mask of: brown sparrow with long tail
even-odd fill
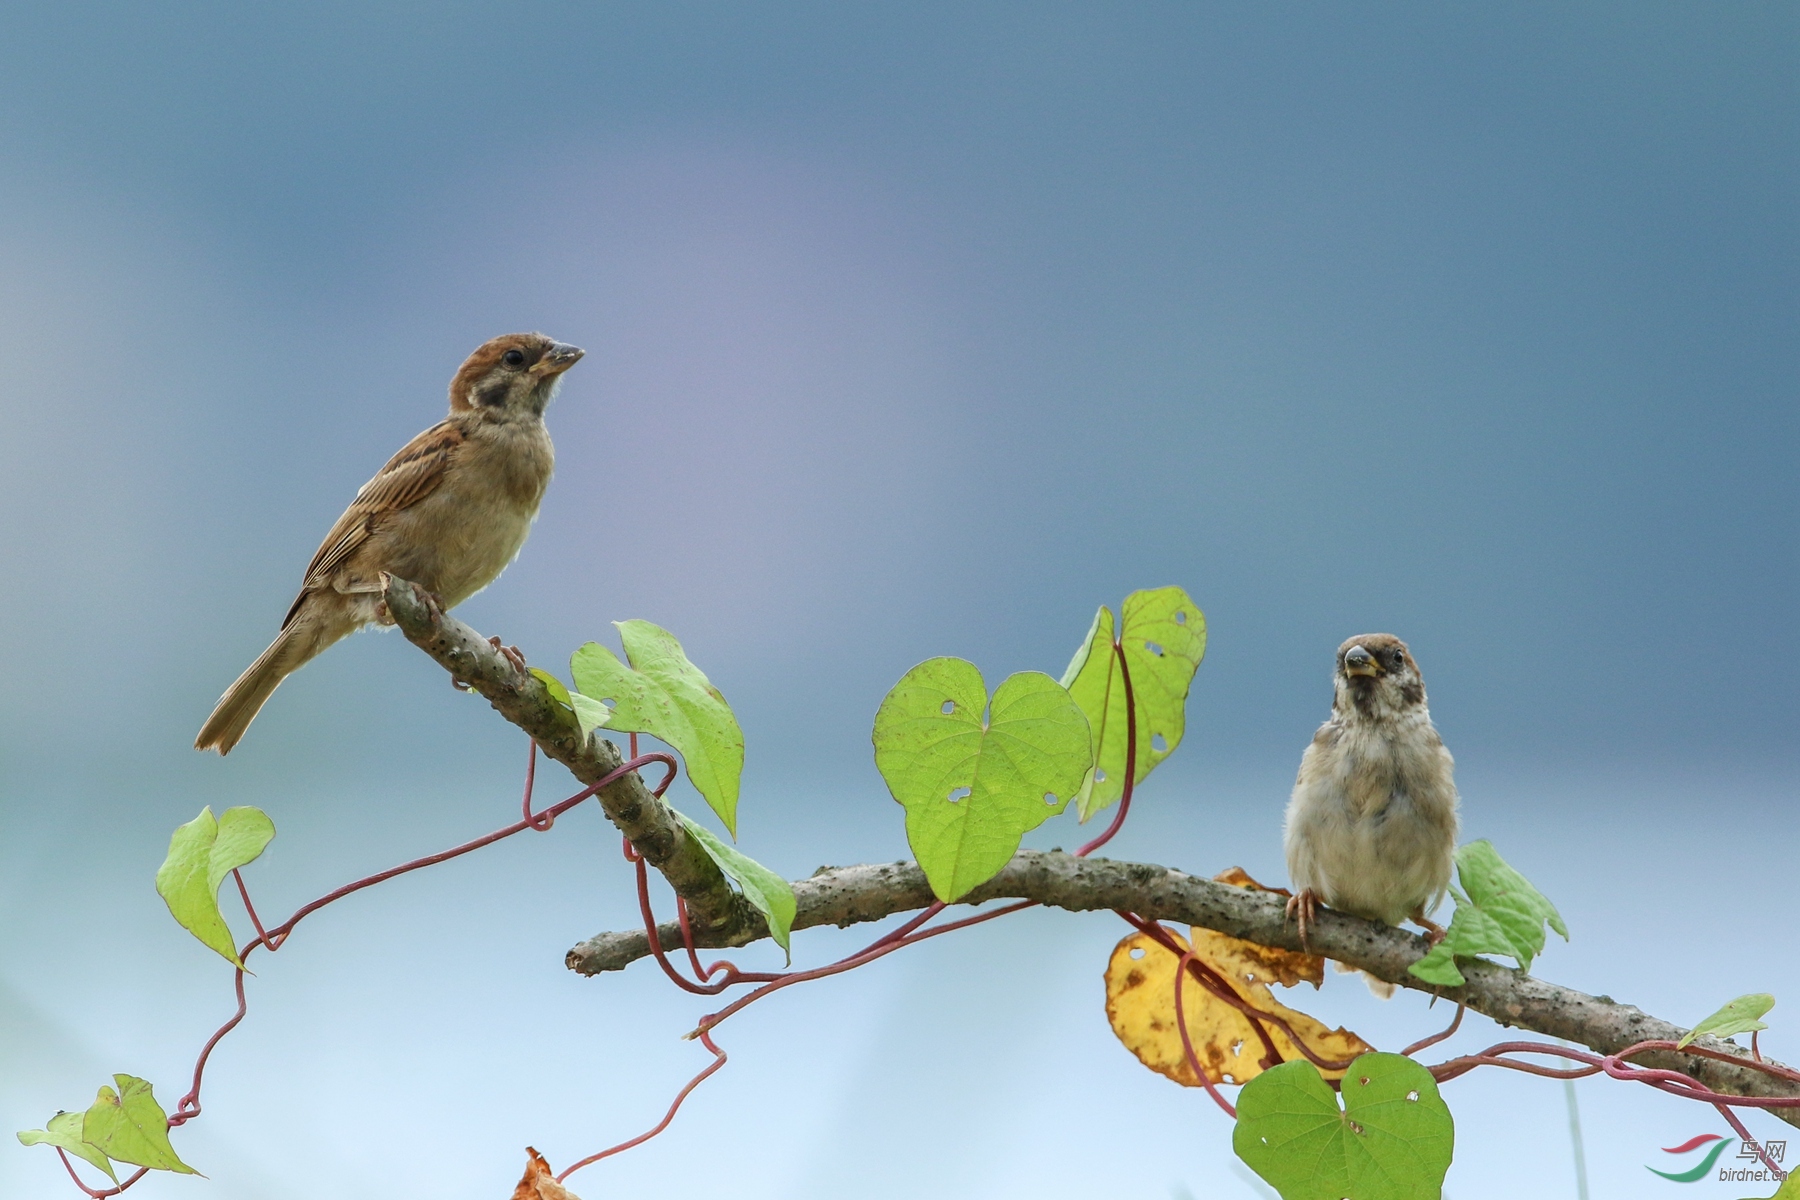
[[[554,451],[542,417],[564,374],[584,352],[534,332],[496,337],[472,352],[450,383],[448,418],[413,438],[359,492],[317,551],[275,640],[223,695],[196,739],[195,748],[229,753],[282,679],[361,626],[387,621],[380,600],[384,573],[407,579],[433,593],[449,609],[493,582],[521,549],[553,471]]]
[[[1297,893],[1289,902],[1289,913],[1298,919],[1302,944],[1320,901],[1336,910],[1396,925],[1409,918],[1423,927],[1434,944],[1444,930],[1427,917],[1449,887],[1458,830],[1458,797],[1453,778],[1453,762],[1430,718],[1422,676],[1405,643],[1388,633],[1349,638],[1337,651],[1332,713],[1305,751],[1286,813],[1284,842],[1288,869]]]

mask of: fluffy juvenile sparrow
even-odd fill
[[[1284,841],[1289,874],[1298,892],[1287,907],[1299,920],[1302,943],[1318,904],[1396,926],[1410,917],[1436,942],[1444,932],[1426,916],[1448,889],[1458,829],[1458,796],[1453,779],[1453,760],[1430,719],[1422,677],[1405,644],[1391,634],[1369,634],[1346,640],[1337,651],[1332,714],[1305,750],[1286,814]]]
[[[491,583],[520,551],[552,473],[554,449],[541,417],[565,373],[585,352],[536,333],[503,335],[486,342],[469,356],[450,383],[448,418],[413,438],[364,486],[324,539],[275,640],[224,694],[196,739],[195,748],[228,753],[282,680],[338,640],[365,625],[386,619],[378,601],[384,572],[418,583],[451,608]]]

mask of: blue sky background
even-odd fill
[[[524,761],[523,740],[396,636],[360,635],[289,681],[228,761],[187,748],[218,693],[269,639],[323,530],[390,451],[437,418],[455,365],[487,335],[534,327],[589,349],[549,416],[561,467],[522,559],[459,614],[551,667],[628,616],[671,627],[737,707],[749,740],[740,845],[785,872],[906,854],[901,819],[869,761],[868,726],[884,690],[918,659],[959,653],[988,674],[1063,667],[1098,604],[1176,581],[1206,609],[1212,634],[1181,752],[1149,782],[1117,852],[1208,873],[1235,863],[1280,880],[1279,815],[1343,636],[1383,628],[1411,641],[1460,772],[1468,836],[1488,836],[1560,905],[1575,936],[1543,957],[1539,973],[1686,1022],[1751,989],[1780,996],[1767,1048],[1791,1061],[1800,969],[1784,892],[1800,830],[1797,700],[1800,18],[1794,5],[1061,5],[83,4],[12,4],[0,53],[0,598],[0,1120],[26,1129],[123,1071],[151,1078],[172,1105],[203,1039],[230,1010],[229,971],[170,922],[150,887],[170,830],[205,805],[260,804],[282,832],[250,878],[266,912],[509,821]],[[702,1057],[679,1037],[706,1008],[643,970],[587,981],[560,966],[572,941],[635,920],[617,842],[591,813],[321,913],[251,983],[251,1017],[213,1059],[203,1117],[177,1145],[212,1180],[151,1179],[137,1197],[505,1196],[530,1141],[560,1164],[647,1128]],[[732,1059],[660,1140],[573,1179],[583,1196],[1256,1197],[1209,1102],[1139,1068],[1106,1029],[1099,981],[1117,919],[1034,912],[760,1004],[724,1031]],[[1449,1196],[1574,1195],[1561,1086],[1489,1072],[1447,1086],[1460,1131]],[[1741,1195],[1742,1184],[1665,1185],[1643,1169],[1718,1118],[1622,1083],[1579,1084],[1593,1196]],[[1435,1027],[1444,1014],[1337,979],[1299,1003],[1392,1049]],[[75,1195],[49,1153],[0,1147],[0,1195]],[[802,935],[796,961],[821,962],[863,935]],[[1472,1020],[1452,1048],[1500,1040],[1492,1023]],[[1072,818],[1032,842],[1074,845]]]

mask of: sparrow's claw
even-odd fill
[[[1424,914],[1422,905],[1410,914],[1410,919],[1420,926],[1426,931],[1425,935],[1429,946],[1435,947],[1446,937],[1446,929],[1427,918]]]
[[[522,675],[526,672],[526,660],[521,651],[515,646],[503,646],[498,636],[493,636],[488,639],[491,646],[511,663],[515,669]]]
[[[1286,916],[1297,921],[1302,950],[1310,954],[1307,935],[1308,924],[1316,921],[1318,902],[1317,894],[1310,888],[1304,888],[1297,894],[1289,898],[1286,907]]]

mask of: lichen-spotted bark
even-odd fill
[[[1433,988],[1406,972],[1428,950],[1424,939],[1401,930],[1326,909],[1308,930],[1311,950],[1399,985],[1459,1002],[1502,1023],[1582,1044],[1600,1053],[1613,1053],[1642,1040],[1677,1040],[1686,1030],[1605,996],[1593,996],[1478,959],[1461,964],[1467,981],[1462,988]],[[1199,926],[1270,947],[1299,951],[1299,939],[1280,895],[1233,886],[1156,865],[1077,857],[1061,852],[1021,851],[999,874],[963,899],[970,905],[998,899],[1028,899],[1070,911],[1125,910],[1144,918]],[[922,908],[932,902],[932,893],[916,864],[905,862],[826,869],[794,884],[797,903],[795,930],[824,925],[848,926]],[[1800,1086],[1757,1071],[1692,1055],[1653,1051],[1634,1057],[1635,1065],[1684,1071],[1716,1091],[1756,1097],[1800,1097]],[[598,935],[568,951],[567,966],[585,975],[620,969],[650,953],[643,929]],[[696,944],[713,948],[744,945],[766,935],[760,928],[739,930],[729,937],[700,936]],[[1698,1039],[1701,1046],[1748,1059],[1749,1051],[1718,1039]],[[678,944],[680,930],[672,922],[659,928],[665,944]],[[1771,1115],[1800,1127],[1800,1117],[1793,1109],[1769,1109]]]

